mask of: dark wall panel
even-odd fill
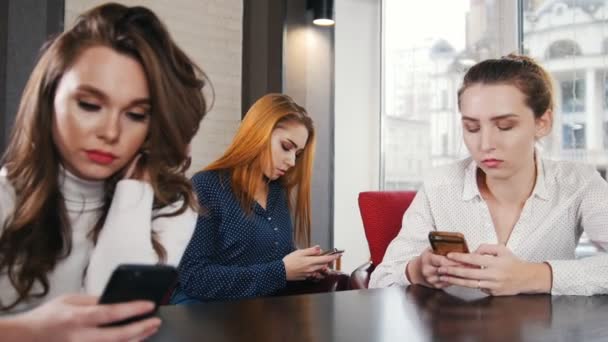
[[[0,19],[0,44],[0,81],[0,110],[2,117],[1,123],[2,139],[0,143],[3,151],[10,132],[23,90],[37,58],[42,45],[51,35],[61,32],[63,28],[64,8],[64,0],[9,0],[1,2],[4,7]]]

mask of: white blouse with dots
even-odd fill
[[[147,183],[134,180],[123,180],[118,182],[110,209],[95,246],[90,238],[89,233],[99,217],[104,199],[104,183],[100,181],[87,181],[79,178],[62,169],[59,181],[61,191],[63,195],[72,231],[72,249],[68,257],[59,261],[48,275],[49,291],[46,296],[21,303],[12,312],[25,311],[62,294],[82,292],[98,295],[102,292],[108,279],[116,266],[122,263],[133,263],[154,264],[158,262],[158,256],[152,247],[151,238],[152,231],[156,233],[159,241],[165,249],[167,258],[166,263],[177,266],[194,230],[197,214],[189,209],[177,216],[152,219],[157,214],[174,212],[182,203],[178,203],[153,211],[153,188]],[[15,194],[3,171],[0,175],[0,234],[5,222],[14,209]],[[16,293],[6,274],[2,273],[0,277],[0,300],[5,305],[11,303],[16,297]],[[38,292],[41,288],[40,284],[36,283],[33,291]]]
[[[583,295],[608,294],[608,256],[605,252],[608,247],[608,185],[592,166],[564,161],[554,161],[537,158],[537,180],[532,194],[527,200],[507,242],[506,246],[519,258],[531,262],[548,262],[552,269],[553,283],[551,293],[555,295]],[[431,171],[403,218],[402,229],[388,247],[382,262],[372,274],[369,287],[381,287],[410,284],[404,272],[407,264],[429,246],[428,233],[432,230],[459,232],[463,233],[471,250],[484,243],[494,244],[498,241],[488,207],[480,195],[476,180],[477,165],[469,158],[457,163],[441,167]],[[575,259],[575,249],[583,231],[602,252],[597,255],[581,259]]]

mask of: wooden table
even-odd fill
[[[404,288],[400,287],[257,299],[233,302],[163,307],[159,313],[164,322],[159,332],[152,341],[320,341],[401,341],[608,341],[608,296],[579,297],[571,296],[526,295],[506,297],[489,297],[472,301],[465,301],[442,292],[415,286]]]

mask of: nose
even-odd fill
[[[495,149],[495,145],[494,138],[495,135],[492,129],[488,128],[485,129],[483,128],[480,129],[481,133],[481,139],[480,143],[481,145],[480,147],[482,151],[486,152],[491,151]]]
[[[98,137],[108,143],[113,143],[117,141],[119,137],[121,132],[120,123],[120,113],[111,112],[103,113],[103,117],[100,121],[98,132]]]
[[[290,168],[294,166],[295,166],[296,153],[294,152],[290,152],[287,157],[286,162],[287,166]]]

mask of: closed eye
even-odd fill
[[[78,106],[82,109],[89,112],[93,112],[97,111],[102,107],[100,106],[92,103],[79,100],[78,102]]]
[[[127,111],[127,116],[132,120],[138,122],[142,122],[148,119],[148,114],[146,113],[128,112]]]
[[[478,132],[480,129],[480,127],[478,126],[473,127],[469,126],[466,126],[465,124],[465,128],[467,132],[474,133]]]

